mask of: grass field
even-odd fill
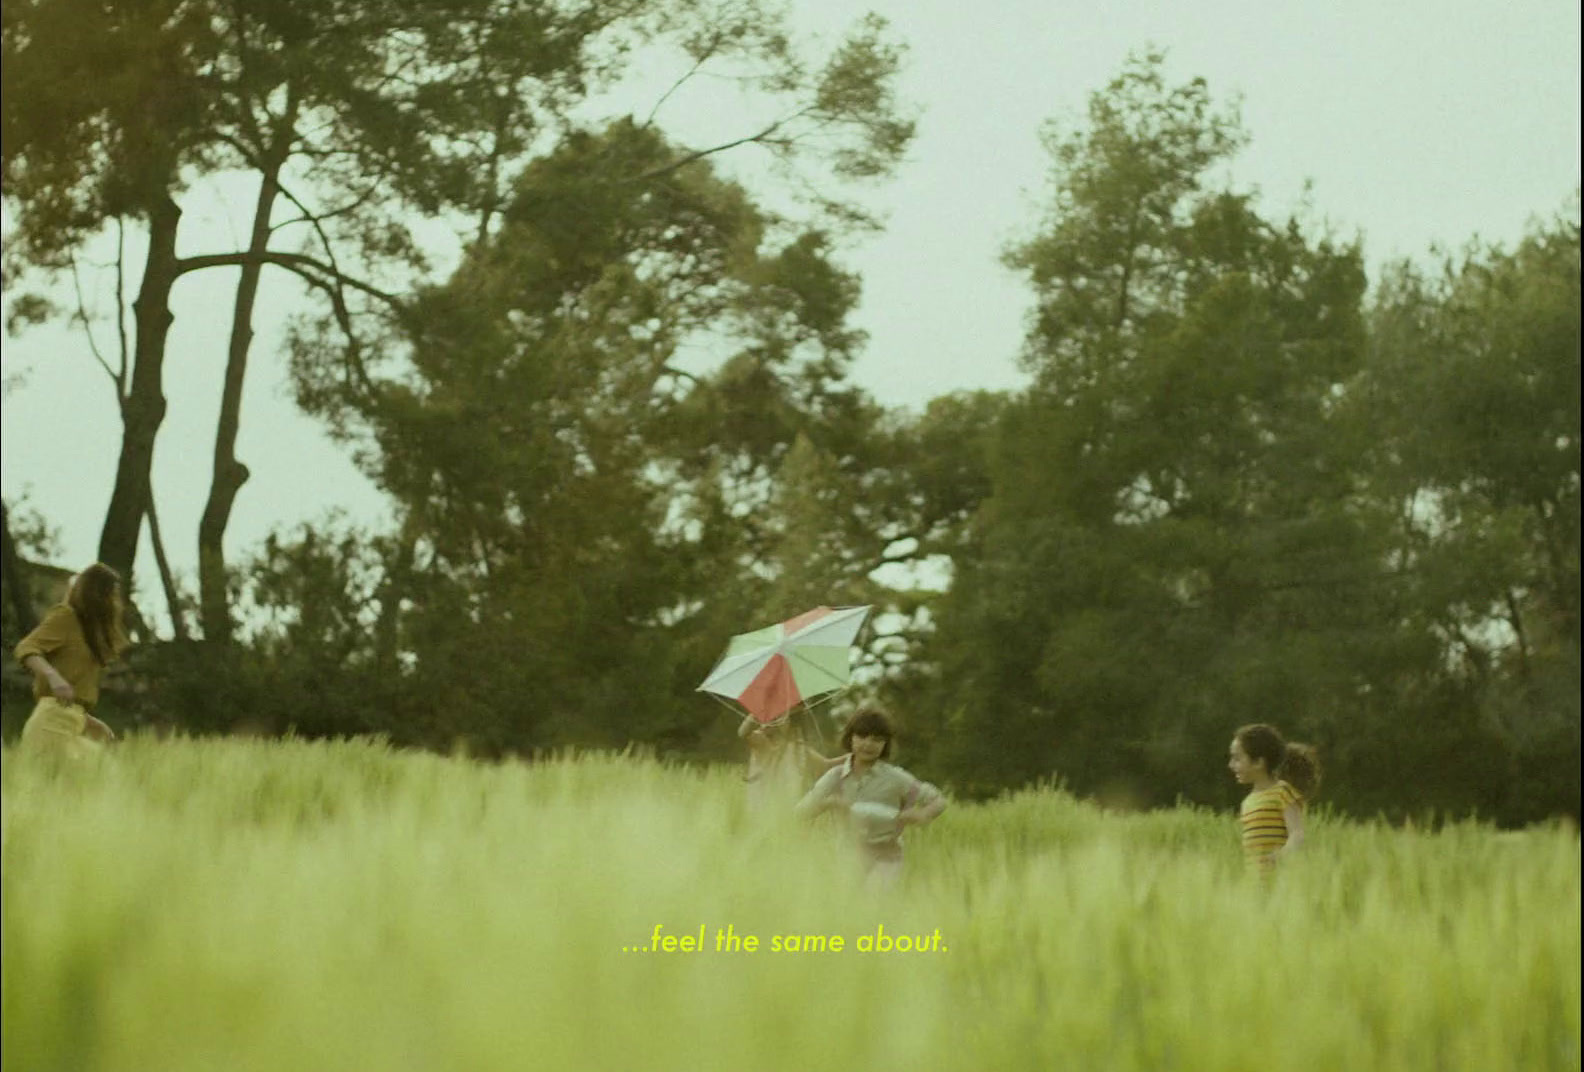
[[[1187,809],[1137,815],[1107,814],[1051,789],[953,810],[911,838],[905,884],[884,897],[863,890],[833,833],[747,815],[737,770],[698,771],[610,755],[498,766],[389,750],[377,744],[132,739],[94,766],[54,774],[7,750],[3,758],[3,1068],[115,1070],[917,1069],[1314,1070],[1579,1069],[1580,850],[1575,831],[1547,828],[1506,835],[1471,823],[1427,833],[1311,817],[1307,850],[1265,889],[1243,874],[1231,815]],[[881,929],[925,951],[858,950]],[[756,951],[715,949],[725,927],[761,941]],[[678,949],[647,951],[658,926]]]

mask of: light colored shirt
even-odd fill
[[[24,663],[29,656],[40,655],[72,686],[78,703],[89,709],[94,707],[99,696],[100,676],[103,668],[94,657],[76,613],[67,604],[59,604],[49,610],[39,625],[20,642],[15,650],[17,660]],[[34,674],[34,699],[44,699],[53,695],[47,679]]]
[[[934,803],[944,804],[945,798],[936,787],[915,777],[901,767],[877,760],[866,772],[857,772],[852,756],[848,755],[840,765],[830,768],[795,807],[799,816],[809,817],[831,809],[845,810],[853,821],[854,832],[860,843],[871,852],[879,854],[900,853],[902,826],[898,821],[886,822],[875,815],[873,807],[855,809],[855,805],[875,806],[896,811]]]
[[[771,810],[783,813],[802,796],[813,776],[813,767],[817,758],[803,742],[790,736],[784,735],[776,738],[748,738],[751,750],[747,778],[747,794],[750,807],[756,811]]]
[[[749,739],[750,749],[747,780],[754,781],[764,778],[787,777],[787,770],[794,780],[802,778],[810,764],[818,759],[802,741],[790,736],[784,736],[774,739]]]

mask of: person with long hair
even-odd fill
[[[96,752],[103,742],[115,739],[111,728],[92,714],[99,698],[100,678],[105,668],[122,654],[128,643],[122,623],[121,579],[112,568],[96,562],[73,577],[64,602],[50,609],[38,626],[21,641],[15,650],[16,659],[33,674],[35,706],[23,729],[21,739],[23,750],[79,757]]]
[[[815,775],[843,761],[824,756],[808,744],[793,716],[789,715],[778,722],[763,725],[751,717],[742,719],[738,733],[750,749],[746,778],[749,808],[756,812],[788,807],[800,797]]]
[[[1317,755],[1312,746],[1287,742],[1274,727],[1264,724],[1250,724],[1237,729],[1230,747],[1228,766],[1237,782],[1251,787],[1238,812],[1246,861],[1263,875],[1272,873],[1278,863],[1301,847],[1304,841],[1303,808],[1319,789],[1320,769]]]

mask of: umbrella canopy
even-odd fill
[[[798,704],[848,685],[850,678],[850,648],[871,607],[867,606],[835,608],[821,606],[775,625],[732,637],[725,653],[698,689],[735,700],[760,724],[775,723]]]

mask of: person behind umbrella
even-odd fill
[[[21,744],[26,751],[79,758],[97,751],[101,742],[113,740],[115,735],[106,724],[91,714],[98,701],[101,672],[128,646],[121,619],[122,607],[119,575],[109,567],[95,562],[71,579],[65,602],[50,609],[38,626],[20,642],[14,652],[19,662],[33,674],[36,704],[22,731]]]
[[[1260,723],[1238,728],[1229,749],[1228,767],[1237,781],[1252,788],[1240,807],[1239,817],[1246,862],[1267,877],[1281,860],[1299,849],[1304,841],[1303,808],[1306,800],[1312,798],[1318,787],[1320,775],[1318,759],[1312,746],[1286,742],[1276,728]]]
[[[801,795],[811,776],[842,762],[842,758],[829,758],[816,751],[804,741],[793,725],[790,717],[766,726],[749,717],[744,717],[738,732],[749,748],[747,780],[749,807],[756,811],[779,805],[783,807]]]
[[[795,808],[798,815],[807,819],[829,810],[845,811],[854,832],[869,882],[888,887],[900,874],[903,856],[902,837],[905,826],[926,824],[938,816],[948,804],[942,792],[888,761],[895,732],[887,715],[874,708],[862,708],[851,717],[844,728],[840,742],[848,754],[822,776]]]

